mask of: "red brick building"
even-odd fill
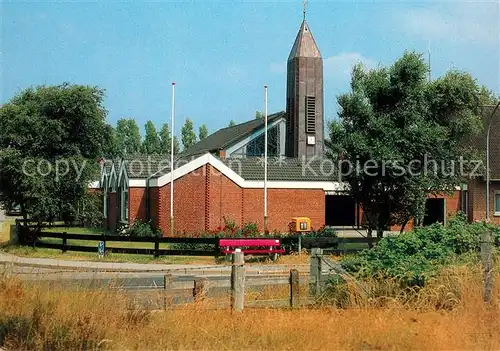
[[[104,212],[107,228],[114,231],[120,223],[130,224],[137,220],[150,220],[166,234],[170,233],[170,184],[172,176],[174,180],[173,210],[175,235],[213,230],[223,225],[225,218],[235,221],[239,225],[255,222],[262,231],[264,219],[264,125],[263,119],[253,119],[248,122],[221,129],[184,151],[174,162],[172,175],[168,158],[136,156],[123,160],[107,161],[102,168],[100,185],[104,192]],[[345,192],[344,184],[339,181],[333,164],[323,157],[324,135],[322,57],[308,25],[304,19],[288,58],[286,111],[270,115],[268,119],[268,181],[267,185],[268,215],[268,231],[286,232],[291,219],[298,216],[310,217],[314,228],[326,226],[349,228],[362,228],[365,219],[360,208]],[[485,181],[482,177],[471,181],[465,186],[457,187],[454,193],[448,196],[429,196],[424,223],[444,222],[459,211],[465,212],[471,221],[485,218]],[[491,130],[490,155],[491,168],[490,215],[495,223],[500,224],[500,130],[500,111],[496,112]],[[479,150],[485,150],[485,134],[478,138],[476,145]],[[493,107],[485,107],[485,126],[488,126]],[[413,223],[408,223],[406,230],[413,228]]]

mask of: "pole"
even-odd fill
[[[171,122],[171,144],[170,171],[171,175],[170,184],[170,233],[173,238],[174,234],[174,177],[174,127],[175,105],[175,82],[172,82],[172,99]]]
[[[231,306],[234,311],[238,312],[242,312],[244,308],[245,271],[244,270],[244,253],[240,249],[236,249],[232,256],[231,279]]]
[[[484,293],[483,298],[485,303],[490,303],[492,298],[493,284],[493,276],[492,247],[490,230],[486,228],[483,232],[481,239],[481,256],[484,272]],[[489,148],[491,126],[496,112],[500,105],[500,101],[494,109],[489,118],[486,133],[486,217],[486,223],[490,223],[490,175],[489,158],[490,146]]]
[[[267,195],[267,169],[268,164],[267,160],[268,156],[268,102],[268,89],[267,85],[264,86],[265,94],[265,107],[264,120],[265,124],[264,139],[264,233],[267,233],[268,228],[267,227],[268,212]]]

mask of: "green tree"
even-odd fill
[[[174,150],[174,155],[176,155],[180,153],[180,144],[178,139],[177,136],[174,136],[174,142],[173,140]]]
[[[116,133],[117,143],[119,152],[124,156],[128,154],[132,154],[140,152],[141,148],[141,137],[138,125],[134,119],[121,119],[117,121]]]
[[[161,141],[154,124],[152,121],[148,121],[145,125],[145,137],[142,144],[142,152],[148,155],[157,154],[161,153]]]
[[[159,133],[160,143],[160,153],[163,154],[170,154],[171,146],[171,137],[168,123],[164,123]]]
[[[184,149],[188,148],[196,143],[196,135],[194,131],[194,128],[193,123],[188,117],[185,122],[184,126],[182,127],[181,134],[181,138]]]
[[[264,116],[263,112],[261,111],[256,111],[255,114],[255,119],[262,119]]]
[[[110,130],[105,121],[106,113],[103,103],[104,91],[96,87],[76,85],[65,83],[57,86],[41,86],[23,90],[0,108],[0,201],[2,205],[19,204],[24,218],[28,216],[42,220],[53,220],[57,219],[70,220],[86,217],[98,218],[99,213],[88,214],[95,211],[94,207],[81,205],[96,199],[88,190],[88,185],[99,178],[99,166],[96,161],[110,148],[108,139]]]
[[[199,127],[199,140],[201,140],[207,137],[208,135],[208,129],[206,125],[204,124]]]
[[[236,125],[234,121],[235,120],[230,120],[229,125],[227,126],[232,127]]]
[[[103,146],[103,156],[107,158],[114,158],[122,156],[120,151],[119,148],[116,134],[116,130],[109,124],[106,125],[105,139],[105,143]]]
[[[326,144],[328,157],[341,162],[340,171],[343,176],[341,180],[348,183],[350,193],[361,206],[366,216],[370,236],[373,229],[380,237],[389,224],[405,226],[411,218],[422,219],[424,214],[426,197],[430,193],[441,193],[451,190],[463,180],[461,172],[451,170],[453,160],[458,167],[461,155],[465,160],[473,159],[474,151],[467,142],[481,130],[480,104],[481,90],[469,74],[456,71],[447,72],[443,77],[431,82],[427,81],[427,67],[421,55],[407,52],[391,66],[368,70],[357,64],[352,71],[351,91],[338,97],[340,121],[330,123],[330,142]],[[466,163],[463,168],[466,174],[471,165]]]
[[[164,123],[162,127],[159,134],[160,136],[160,144],[161,154],[170,155],[171,145],[171,135],[170,133],[168,124]],[[177,137],[175,135],[174,138],[173,142],[174,146],[174,155],[176,155],[180,153],[180,145]]]

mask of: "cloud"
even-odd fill
[[[426,40],[445,40],[455,42],[473,42],[489,45],[493,44],[498,46],[499,32],[499,24],[500,8],[497,2],[478,2],[454,2],[437,5],[427,8],[413,8],[397,12],[395,15],[398,20],[400,27],[411,34],[421,37]]]
[[[336,55],[325,58],[323,63],[324,69],[324,73],[325,79],[331,78],[344,79],[349,79],[353,66],[358,63],[363,63],[366,67],[370,68],[374,68],[376,65],[375,61],[362,55],[361,53],[357,52],[343,52]]]

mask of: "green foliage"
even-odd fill
[[[360,165],[359,171],[348,170],[347,162],[342,163],[343,181],[348,182],[350,195],[361,205],[366,216],[370,234],[374,228],[380,236],[388,225],[405,225],[411,218],[422,219],[425,211],[425,200],[429,193],[445,193],[465,180],[458,170],[458,162],[454,172],[449,172],[450,161],[456,162],[462,157],[466,160],[475,159],[475,151],[470,148],[468,141],[479,132],[481,125],[480,107],[481,96],[485,94],[469,74],[457,71],[449,71],[442,77],[431,82],[427,81],[427,67],[421,55],[411,52],[407,52],[390,67],[381,67],[369,70],[360,65],[354,66],[351,82],[351,91],[338,97],[340,120],[329,123],[330,141],[326,143],[326,155],[336,161],[349,161],[352,166]],[[448,162],[444,167],[439,166],[436,171],[427,165],[436,160],[438,166],[442,161]],[[468,172],[473,164],[464,164],[463,171]]]
[[[347,270],[356,274],[360,277],[398,278],[403,285],[412,286],[416,285],[421,286],[431,277],[435,275],[441,267],[456,259],[460,255],[476,252],[479,248],[480,236],[484,230],[492,230],[497,237],[500,232],[500,227],[488,226],[481,222],[469,224],[462,214],[450,220],[448,225],[444,226],[436,224],[426,227],[416,228],[414,231],[384,238],[373,248],[352,256],[347,256],[342,259],[342,266]]]
[[[151,221],[146,221],[136,220],[131,226],[126,229],[124,234],[133,237],[162,237],[163,235],[160,229],[155,228]]]
[[[256,111],[255,114],[255,119],[262,119],[264,116],[262,112],[263,111]]]
[[[99,177],[99,167],[96,160],[113,148],[108,141],[112,129],[105,123],[106,111],[103,105],[104,91],[96,87],[73,85],[67,83],[57,86],[41,86],[24,90],[0,108],[0,201],[3,205],[20,204],[22,216],[51,221],[55,219],[74,220],[79,214],[78,208],[86,199],[89,184]],[[79,211],[87,211],[89,207]]]
[[[181,138],[184,149],[188,148],[196,143],[196,135],[194,131],[194,128],[193,123],[188,117],[185,122],[184,126],[182,127],[181,134]]]
[[[141,137],[138,125],[134,119],[121,119],[117,121],[116,133],[117,145],[120,155],[124,156],[140,152],[141,146]]]
[[[208,129],[206,125],[204,124],[199,127],[199,140],[201,140],[207,137],[208,135]]]
[[[235,126],[237,124],[232,120],[231,119],[228,126],[231,127]]]
[[[145,137],[142,144],[142,152],[147,155],[160,154],[161,152],[161,143],[160,138],[156,130],[155,124],[151,121],[147,121],[145,125]]]

